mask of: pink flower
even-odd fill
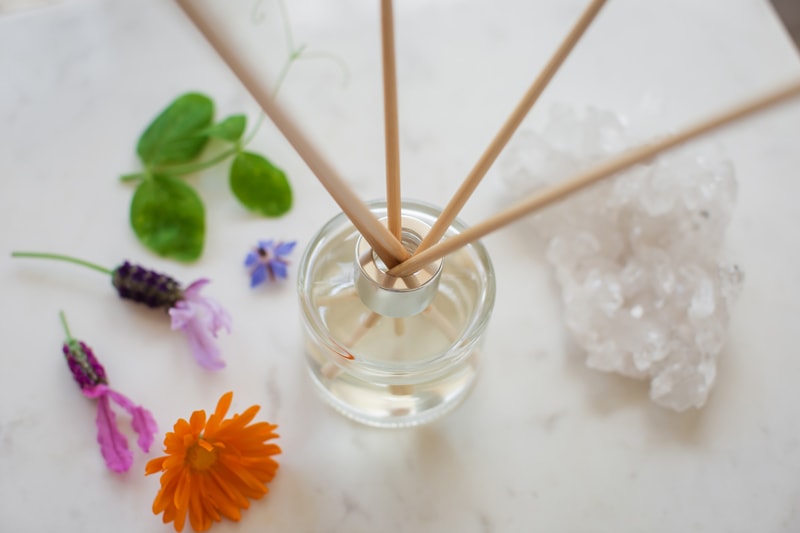
[[[154,440],[154,436],[157,431],[157,425],[151,413],[146,409],[135,404],[125,396],[103,384],[81,390],[85,397],[98,399],[98,406],[96,422],[98,431],[97,440],[108,468],[116,472],[126,472],[132,464],[133,460],[132,452],[129,450],[127,440],[117,427],[115,415],[111,408],[111,400],[130,414],[132,418],[132,427],[138,435],[137,445],[147,454]]]
[[[63,313],[61,313],[61,318],[67,337],[62,350],[74,378],[85,397],[97,400],[97,414],[96,418],[97,440],[108,468],[115,472],[126,472],[132,465],[133,455],[128,446],[127,438],[117,428],[116,416],[111,407],[112,401],[124,409],[132,418],[132,428],[138,435],[137,445],[146,453],[148,453],[158,427],[152,415],[147,409],[135,404],[127,397],[109,387],[104,367],[99,362],[91,350],[86,344],[71,337]]]
[[[221,328],[230,333],[231,327],[231,319],[228,313],[215,301],[200,295],[201,288],[210,282],[206,279],[199,279],[187,287],[183,292],[182,298],[175,303],[168,311],[171,318],[171,326],[173,330],[182,330],[186,335],[191,349],[195,358],[200,365],[211,370],[217,370],[223,368],[225,364],[221,357],[220,352],[215,340]]]

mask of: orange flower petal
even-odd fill
[[[207,440],[203,439],[199,439],[197,443],[197,445],[205,449],[206,451],[213,452],[215,448],[213,444],[209,443]]]
[[[179,511],[185,511],[188,507],[188,502],[191,495],[192,487],[192,476],[194,475],[185,468],[181,473],[174,491],[173,503]]]
[[[204,475],[200,481],[202,485],[202,489],[200,492],[203,494],[203,498],[199,498],[199,502],[202,507],[203,512],[207,514],[212,521],[220,521],[221,516],[217,509],[217,501],[219,497],[218,491],[213,482],[210,475]]]
[[[164,510],[163,521],[164,523],[168,523],[174,521],[175,517],[175,511],[174,507],[169,507],[171,508]]]
[[[190,523],[193,529],[198,532],[208,530],[211,526],[211,520],[204,511],[201,501],[202,495],[197,492],[193,492],[189,500],[188,505]]]
[[[193,412],[190,419],[191,433],[192,436],[198,436],[203,430],[205,426],[206,422],[206,414],[204,410],[199,410]]]
[[[232,402],[232,393],[228,392],[221,397],[213,414],[207,420],[205,411],[194,411],[188,421],[180,419],[175,423],[174,432],[167,433],[164,442],[166,455],[152,460],[146,466],[146,475],[161,471],[161,487],[153,503],[154,514],[162,513],[164,523],[173,522],[176,531],[182,531],[187,519],[195,531],[205,531],[223,517],[237,522],[241,517],[241,510],[249,508],[251,499],[259,499],[269,491],[265,484],[274,478],[279,465],[270,456],[281,453],[280,447],[267,441],[279,437],[274,431],[278,426],[264,422],[251,423],[259,410],[259,406],[252,406],[243,413],[224,419]],[[213,455],[201,455],[211,451]]]
[[[209,478],[211,482],[216,489],[216,496],[215,501],[218,505],[218,508],[229,518],[238,520],[240,513],[240,509],[245,509],[249,507],[249,501],[243,494],[228,483],[224,481],[218,472],[215,471],[210,473]]]
[[[185,453],[181,452],[174,455],[167,456],[163,464],[162,468],[165,470],[173,469],[177,467],[182,467],[185,462]]]
[[[214,414],[218,416],[221,420],[226,415],[229,408],[232,402],[233,391],[229,391],[221,396],[219,400]]]
[[[185,508],[184,510],[177,509],[175,512],[175,515],[173,519],[174,529],[179,532],[183,530],[185,524],[186,514]]]
[[[215,436],[219,426],[224,422],[224,418],[229,408],[232,401],[232,392],[227,392],[219,400],[214,413],[210,418],[206,427],[206,433],[211,439]]]
[[[148,462],[145,468],[145,475],[149,475],[161,471],[163,467],[163,464],[168,457],[160,457],[148,461]]]

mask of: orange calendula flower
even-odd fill
[[[274,431],[278,426],[264,422],[250,424],[260,407],[255,405],[229,419],[224,418],[231,404],[232,393],[228,392],[221,397],[214,413],[206,420],[205,410],[194,411],[188,422],[181,418],[175,423],[173,431],[166,434],[164,442],[166,456],[150,460],[146,467],[146,475],[161,472],[161,487],[153,503],[153,513],[163,513],[163,523],[174,522],[175,531],[182,531],[188,514],[191,527],[198,532],[207,530],[223,516],[234,521],[240,521],[241,510],[249,507],[251,499],[259,499],[268,492],[267,483],[272,480],[279,465],[271,456],[281,453],[280,446],[266,441],[279,437]]]

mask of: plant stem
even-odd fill
[[[278,0],[277,3],[279,7],[281,14],[287,45],[290,55],[294,53],[295,49],[294,40],[292,32],[290,19],[289,17],[288,10],[283,0]]]
[[[254,126],[251,132],[245,137],[241,143],[243,147],[248,145],[253,139],[262,124],[265,117],[265,113],[260,113]]]
[[[21,258],[30,258],[47,259],[63,261],[87,267],[108,275],[112,275],[113,271],[99,265],[80,259],[65,255],[39,252],[12,252],[11,256]]]
[[[208,160],[197,163],[162,167],[157,167],[149,168],[149,174],[167,174],[171,176],[176,176],[185,175],[200,171],[213,166],[238,153],[251,141],[263,122],[264,116],[262,112],[259,116],[253,129],[243,140],[236,143],[230,148],[222,152],[216,156]],[[142,176],[148,176],[147,172],[137,174],[127,175],[120,178],[124,181],[132,181]]]
[[[167,174],[172,176],[185,175],[200,171],[215,165],[223,161],[241,150],[241,145],[237,142],[234,146],[212,158],[208,160],[197,163],[162,167],[154,167],[148,169],[151,174]]]
[[[148,178],[149,175],[145,172],[136,172],[138,173],[133,173],[120,176],[120,181],[125,182],[137,181],[141,181]]]
[[[180,165],[147,168],[145,172],[129,174],[119,177],[122,182],[132,182],[144,180],[155,174],[166,174],[172,176],[181,176],[201,171],[211,167],[238,153],[251,142],[263,122],[264,114],[262,113],[251,132],[242,140],[235,143],[232,147],[205,161]],[[306,44],[296,46],[293,35],[287,6],[283,0],[277,0],[288,51],[288,55],[278,74],[273,91],[272,97],[275,98],[288,75],[293,63],[299,59],[312,58],[330,59],[336,62],[343,71],[346,85],[349,74],[343,62],[337,57],[331,54],[319,53],[306,54]]]
[[[64,313],[62,309],[59,312],[59,317],[66,335],[68,341],[73,341],[73,338],[69,329],[69,327]]]
[[[342,72],[342,87],[347,87],[349,84],[350,74],[346,64],[342,59],[334,54],[325,52],[305,52],[296,58],[299,59],[309,60],[320,59],[325,59],[331,61],[337,65]]]
[[[293,52],[286,60],[283,64],[279,73],[276,79],[275,85],[273,91],[272,98],[275,99],[282,84],[286,78],[292,64],[298,57]]]

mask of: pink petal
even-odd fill
[[[185,299],[191,299],[199,294],[201,289],[211,281],[205,278],[201,278],[191,283],[183,292]]]
[[[132,426],[139,436],[137,443],[140,448],[147,454],[154,441],[155,436],[158,431],[158,426],[151,412],[138,405],[132,413]]]
[[[204,298],[204,302],[208,310],[211,314],[211,319],[210,329],[215,337],[219,330],[223,329],[229,334],[231,330],[231,318],[227,311],[217,302],[215,300],[208,298]]]
[[[154,437],[158,430],[157,425],[150,411],[141,406],[136,405],[127,397],[116,391],[109,389],[108,396],[129,413],[132,417],[132,427],[138,435],[137,445],[145,452],[149,452],[150,447],[154,441]]]
[[[171,318],[171,330],[179,330],[184,328],[195,316],[195,311],[186,301],[180,301],[175,304],[176,305],[167,311]]]
[[[84,396],[91,399],[95,399],[100,397],[106,395],[110,389],[107,385],[100,384],[90,388],[82,389],[82,392]]]
[[[197,362],[202,366],[210,370],[218,370],[224,368],[225,364],[221,357],[220,351],[215,342],[214,336],[195,321],[183,329],[190,347]]]
[[[200,365],[208,369],[215,370],[223,368],[225,364],[221,357],[220,352],[214,340],[221,328],[230,333],[231,325],[231,317],[224,308],[214,300],[201,296],[199,292],[209,281],[205,279],[201,279],[192,283],[184,292],[184,299],[176,303],[169,311],[171,318],[171,326],[173,330],[181,330],[185,333],[194,357]]]
[[[102,454],[109,469],[119,473],[128,471],[133,461],[132,453],[128,448],[127,440],[119,431],[116,425],[116,418],[110,407],[110,402],[108,396],[104,394],[98,398],[98,406],[96,422],[98,431],[97,436],[97,441],[100,446]]]
[[[175,308],[183,308],[186,306],[194,310],[195,314],[200,316],[206,326],[215,336],[220,329],[225,329],[229,334],[231,329],[231,318],[227,311],[217,302],[213,299],[205,297],[200,294],[201,289],[211,281],[204,278],[195,281],[184,290],[184,300],[176,304]],[[179,329],[174,326],[174,320],[173,319],[173,329]]]

